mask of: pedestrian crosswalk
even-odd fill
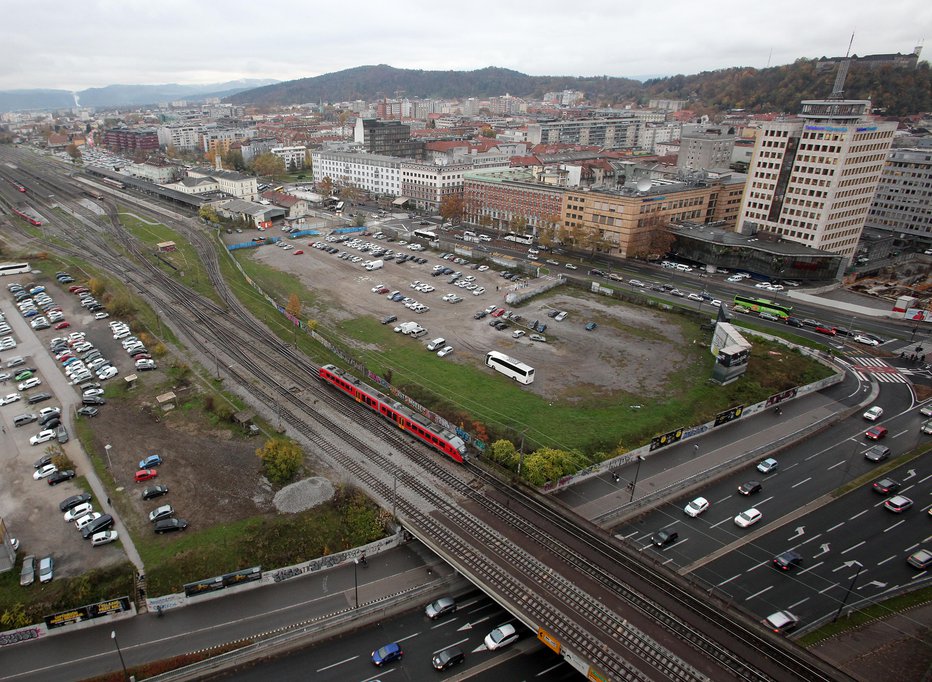
[[[862,380],[868,381],[871,377],[881,383],[911,383],[907,375],[913,373],[907,369],[902,369],[889,365],[884,359],[868,356],[850,356],[847,363],[852,371]]]

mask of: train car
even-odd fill
[[[123,189],[125,188],[125,183],[109,178],[104,178],[100,181],[103,183],[116,188]]]
[[[429,446],[439,451],[460,464],[468,460],[465,442],[457,435],[432,422],[425,417],[365,384],[355,377],[333,365],[323,365],[319,371],[319,379],[333,386],[386,419],[393,422],[401,429],[409,432]]]
[[[31,224],[35,226],[40,226],[43,224],[38,220],[31,216],[16,209],[12,209],[14,213],[24,219]]]

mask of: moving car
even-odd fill
[[[891,495],[900,489],[901,484],[893,479],[889,478],[885,478],[874,482],[872,486],[873,491],[885,495]]]
[[[800,619],[789,611],[779,611],[770,615],[762,621],[764,625],[771,629],[774,633],[781,634],[791,631],[799,625]]]
[[[690,517],[696,517],[708,509],[710,505],[709,501],[703,497],[698,497],[687,504],[683,511]]]
[[[864,452],[864,458],[872,462],[879,462],[889,457],[890,453],[890,449],[885,446],[879,445],[874,445]]]
[[[881,425],[871,427],[865,433],[865,437],[872,440],[879,440],[885,437],[888,431],[886,427]]]
[[[436,600],[427,605],[425,609],[425,613],[430,620],[435,620],[445,615],[455,613],[456,609],[456,603],[453,597],[446,596]]]
[[[739,514],[734,518],[734,522],[738,527],[745,528],[749,527],[760,521],[762,517],[762,513],[754,507]]]
[[[857,342],[865,345],[874,346],[880,345],[876,339],[862,334],[857,334],[852,338]]]
[[[741,484],[738,488],[739,493],[746,496],[760,492],[762,489],[762,484],[758,481],[752,480]]]
[[[884,501],[884,507],[888,510],[895,513],[901,513],[912,507],[913,503],[911,499],[901,495],[897,495]]]
[[[660,548],[664,547],[670,544],[675,543],[678,539],[678,532],[674,531],[675,530],[663,529],[653,534],[650,539],[652,544]]]
[[[803,558],[801,554],[793,550],[787,550],[774,558],[772,562],[775,567],[783,571],[789,571],[802,564]]]
[[[504,624],[494,629],[485,637],[484,642],[487,648],[492,651],[503,648],[511,644],[517,640],[519,636],[514,626],[510,624]]]
[[[760,462],[757,466],[758,471],[765,474],[769,474],[775,471],[778,467],[778,462],[773,458],[767,458]]]
[[[437,670],[446,670],[460,663],[464,662],[465,658],[464,652],[459,647],[453,646],[445,649],[432,656],[432,666]]]
[[[379,667],[403,658],[403,651],[401,647],[398,643],[389,643],[372,652],[371,657],[373,664]]]
[[[863,418],[869,421],[875,421],[883,415],[883,409],[879,406],[873,406],[863,413]]]
[[[920,549],[908,556],[907,559],[907,563],[915,568],[922,570],[925,570],[932,567],[932,551],[925,549]]]

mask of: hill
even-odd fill
[[[442,98],[486,97],[506,94],[539,99],[547,92],[567,89],[583,91],[593,105],[602,106],[635,101],[646,106],[649,99],[659,97],[690,100],[700,106],[723,110],[740,108],[757,112],[781,111],[794,112],[798,110],[800,100],[827,97],[831,92],[835,76],[835,67],[819,72],[816,60],[801,59],[792,64],[762,69],[741,67],[648,80],[643,83],[633,79],[605,76],[580,77],[530,76],[511,70],[493,67],[472,71],[433,71],[398,69],[385,65],[363,66],[310,78],[288,81],[239,93],[229,98],[232,102],[271,105],[348,101],[359,99],[370,101],[383,97]],[[921,62],[915,70],[886,67],[872,69],[853,65],[847,76],[845,97],[857,99],[871,99],[874,105],[890,115],[898,116],[932,110],[932,76],[928,62]]]

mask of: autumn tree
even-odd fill
[[[453,224],[458,224],[462,221],[464,209],[464,204],[462,196],[457,193],[444,195],[439,208],[440,215],[443,219]]]
[[[209,205],[205,205],[200,208],[198,212],[200,218],[213,223],[220,223],[221,219],[214,207]]]
[[[256,452],[262,463],[265,476],[275,485],[282,485],[294,479],[301,469],[303,462],[303,452],[296,442],[284,439],[270,439],[260,448]]]
[[[486,127],[480,130],[480,135],[487,138],[496,138],[497,134],[492,127]]]
[[[279,157],[270,153],[264,153],[259,155],[253,160],[252,167],[253,171],[258,175],[271,177],[285,175],[285,162]]]
[[[338,115],[338,121],[341,127],[341,134],[343,138],[346,138],[346,123],[352,114],[351,112],[345,110],[341,110]]]
[[[340,198],[345,202],[353,206],[358,201],[361,196],[361,192],[358,188],[351,186],[346,186],[341,189],[340,194]]]
[[[334,185],[333,181],[329,176],[325,176],[318,184],[318,188],[323,196],[328,197],[332,195],[334,189]]]
[[[503,439],[494,442],[487,452],[490,459],[509,469],[516,468],[519,456],[514,444],[508,440]]]
[[[549,481],[555,481],[566,475],[576,472],[586,465],[586,459],[578,452],[547,448],[543,448],[525,456],[522,471],[522,477],[533,485],[539,486]]]
[[[286,308],[286,312],[296,318],[300,318],[302,309],[302,305],[298,296],[296,293],[292,293],[289,298]]]
[[[247,166],[244,160],[241,149],[230,149],[227,153],[222,155],[222,161],[224,168],[240,171],[246,170]]]
[[[72,142],[66,148],[66,152],[72,160],[74,162],[81,158],[81,152],[77,145]]]
[[[519,215],[513,215],[509,222],[509,230],[516,234],[523,235],[528,224],[527,218]]]

